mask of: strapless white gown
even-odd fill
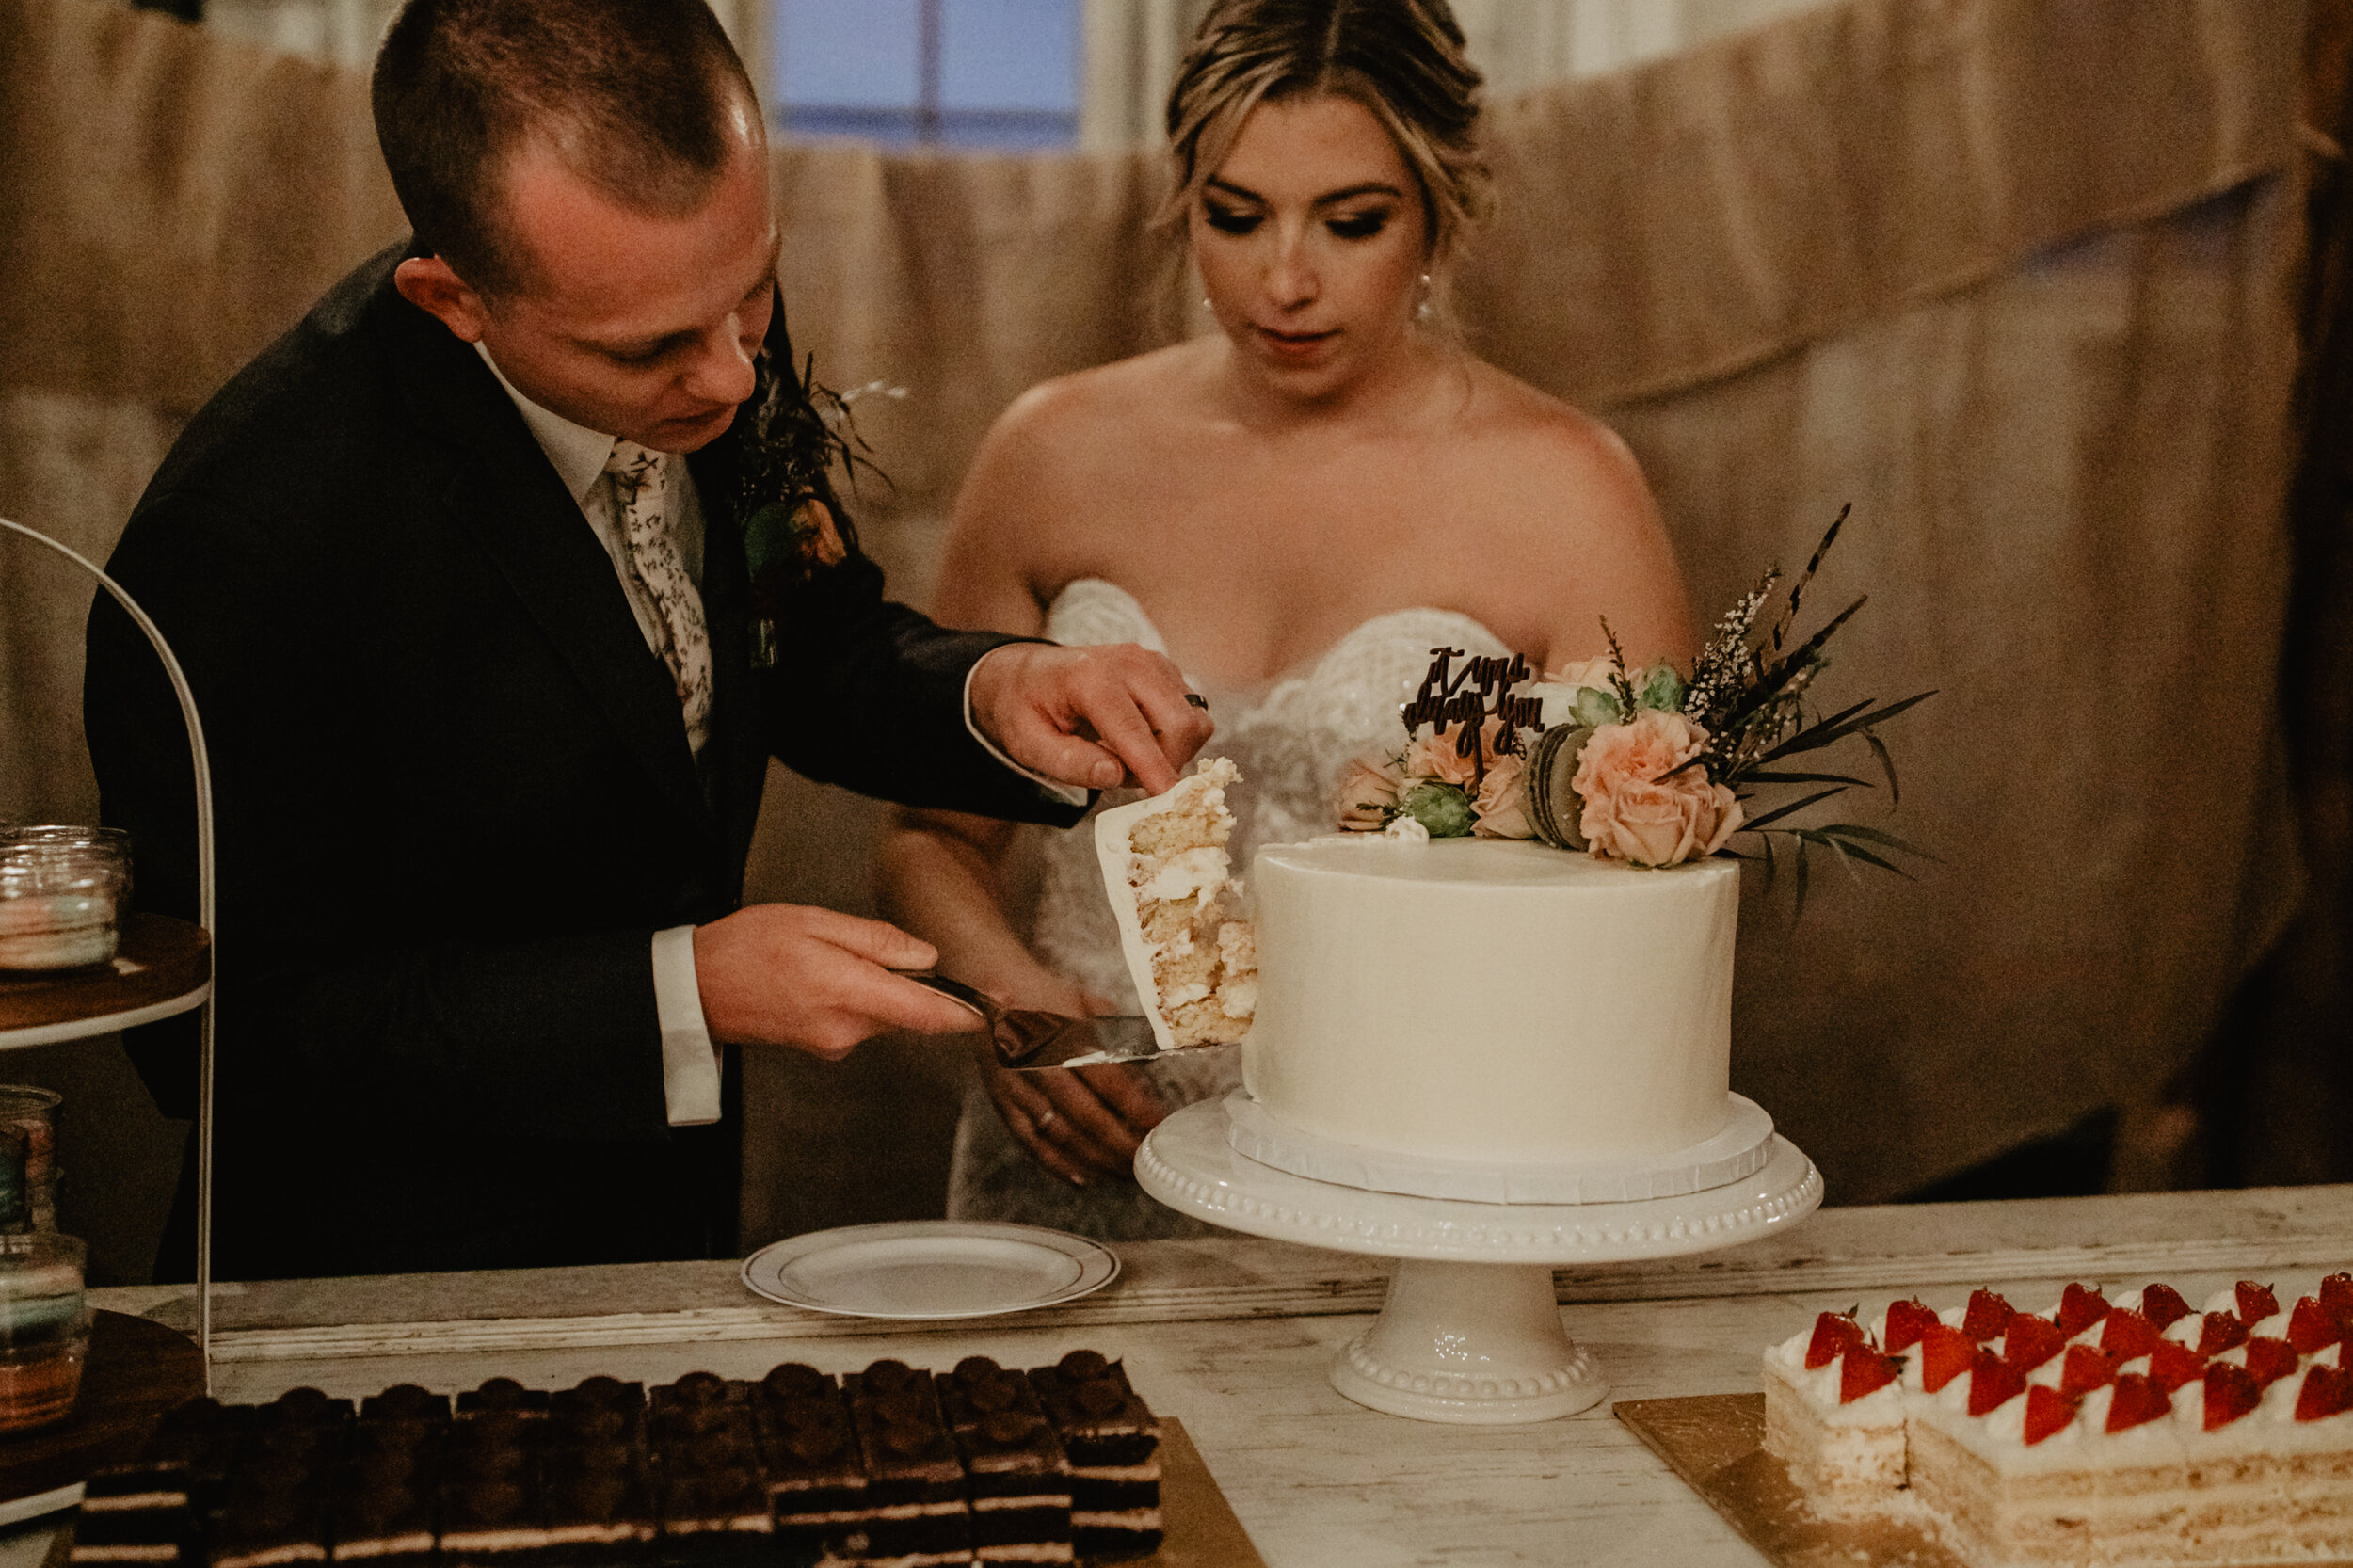
[[[1228,852],[1242,871],[1260,844],[1296,841],[1333,830],[1332,801],[1349,761],[1398,744],[1398,707],[1412,697],[1436,647],[1455,647],[1477,656],[1510,652],[1480,621],[1459,612],[1412,607],[1369,618],[1323,651],[1254,689],[1223,692],[1193,682],[1208,701],[1218,730],[1204,754],[1231,758],[1243,780],[1227,797],[1237,820]],[[1105,1178],[1084,1189],[1071,1188],[1043,1170],[1007,1130],[984,1095],[976,1091],[965,1106],[957,1134],[949,1201],[950,1217],[1037,1224],[1113,1240],[1214,1234],[1213,1228],[1157,1204],[1130,1182]],[[1140,1011],[1099,872],[1090,819],[1065,833],[1036,829],[1042,874],[1032,941],[1049,966],[1128,1012]],[[1083,578],[1064,587],[1050,606],[1043,635],[1071,647],[1132,642],[1166,653],[1164,639],[1128,591],[1106,581]],[[1240,1053],[1225,1049],[1149,1068],[1156,1087],[1173,1106],[1220,1095],[1240,1081]],[[1105,797],[1103,807],[1137,797],[1132,790]]]

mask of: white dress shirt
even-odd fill
[[[609,556],[648,647],[659,654],[666,635],[658,605],[632,568],[612,479],[604,470],[617,438],[594,432],[534,402],[509,383],[484,344],[474,346],[513,403]],[[693,925],[658,931],[651,939],[651,962],[661,1041],[667,1119],[672,1126],[700,1125],[719,1120],[721,1074],[717,1055],[702,1011],[693,947]],[[700,589],[706,527],[698,494],[682,461],[664,464],[665,488],[662,503],[686,573]],[[1058,783],[1014,761],[984,733],[973,715],[969,686],[983,657],[968,675],[963,704],[968,729],[991,755],[1058,801],[1084,805],[1087,792]]]

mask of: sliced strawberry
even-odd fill
[[[2149,1319],[2137,1311],[2120,1309],[2111,1312],[2104,1320],[2099,1347],[2120,1363],[2149,1354],[2161,1338],[2158,1329]]]
[[[2242,1280],[2235,1285],[2236,1313],[2240,1320],[2250,1327],[2280,1311],[2276,1295],[2271,1288]]]
[[[2146,1378],[2132,1374],[2122,1374],[2116,1381],[2105,1429],[2108,1433],[2118,1432],[2160,1417],[2169,1413],[2170,1407],[2169,1395]]]
[[[2228,1363],[2216,1362],[2207,1367],[2203,1374],[2203,1428],[2209,1431],[2230,1424],[2254,1409],[2262,1400],[2262,1385],[2247,1369]]]
[[[2320,1302],[2310,1296],[2299,1299],[2291,1312],[2286,1336],[2288,1343],[2301,1354],[2311,1354],[2345,1337],[2345,1332],[2341,1322],[2325,1309]]]
[[[2075,1399],[2041,1384],[2028,1386],[2024,1419],[2024,1442],[2029,1446],[2037,1444],[2066,1427],[2073,1418],[2078,1405]]]
[[[1888,1306],[1885,1320],[1882,1349],[1889,1353],[1902,1352],[1920,1342],[1928,1329],[1941,1322],[1935,1311],[1915,1299],[1892,1302]]]
[[[2246,1342],[2249,1336],[2249,1325],[2233,1313],[2205,1313],[2196,1345],[2199,1355],[2210,1357]]]
[[[2143,1290],[2140,1311],[2161,1331],[2189,1314],[2192,1310],[2185,1300],[2173,1288],[2160,1283],[2148,1286]]]
[[[2026,1385],[2024,1373],[2005,1362],[1991,1350],[1980,1347],[1973,1360],[1967,1411],[1972,1417],[1985,1415],[2023,1391]]]
[[[2285,1340],[2265,1336],[2257,1336],[2249,1339],[2246,1348],[2246,1368],[2260,1385],[2265,1386],[2295,1370],[2300,1359],[2293,1346]]]
[[[1818,1315],[1803,1364],[1810,1370],[1827,1366],[1849,1349],[1865,1344],[1865,1336],[1858,1323],[1849,1316],[1826,1312]]]
[[[2295,1417],[2298,1422],[2323,1419],[2353,1408],[2353,1371],[2316,1364],[2308,1370],[2297,1402]]]
[[[2072,1283],[2064,1288],[2056,1322],[2063,1335],[2071,1338],[2084,1331],[2107,1314],[2109,1306],[2104,1296],[2095,1289]]]
[[[2321,1283],[2319,1298],[2322,1306],[2333,1314],[2353,1311],[2353,1273],[2340,1272],[2327,1277]]]
[[[1989,1289],[1980,1288],[1970,1298],[1961,1329],[1972,1340],[1982,1343],[2000,1337],[2006,1331],[2015,1312],[2002,1297]]]
[[[2061,1392],[2077,1398],[2114,1380],[2118,1361],[2090,1346],[2072,1345],[2065,1352],[2059,1386]]]
[[[1902,1357],[1879,1354],[1865,1347],[1855,1347],[1847,1352],[1842,1361],[1839,1400],[1841,1404],[1850,1403],[1894,1382],[1900,1376],[1904,1363]]]
[[[2028,1372],[2057,1355],[2065,1348],[2067,1337],[2057,1325],[2045,1319],[2022,1313],[2012,1318],[2003,1342],[2003,1358],[2020,1372]]]
[[[1977,1347],[1964,1331],[1938,1322],[1925,1333],[1919,1345],[1922,1362],[1923,1386],[1929,1392],[1937,1392],[1973,1365]]]
[[[2207,1358],[2173,1341],[2160,1341],[2152,1353],[2149,1379],[2169,1395],[2201,1377]]]

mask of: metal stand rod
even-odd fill
[[[197,1336],[206,1393],[211,1393],[211,1251],[214,1112],[215,1000],[217,994],[218,961],[214,853],[214,817],[207,749],[193,696],[180,664],[159,629],[131,596],[98,566],[71,548],[25,525],[0,517],[0,527],[23,536],[67,558],[97,581],[127,613],[152,644],[178,697],[190,745],[194,773],[199,882],[199,924],[212,937],[215,984],[208,992],[200,1015],[200,1094],[198,1116],[197,1277]]]

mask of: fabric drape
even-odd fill
[[[1796,565],[1843,502],[1856,512],[1814,604],[1868,592],[1824,689],[1834,696],[1942,694],[1891,728],[1904,795],[1895,826],[1942,857],[1914,882],[1817,873],[1802,920],[1753,867],[1743,913],[1735,1074],[1850,1201],[1888,1196],[2157,1085],[2189,1056],[2297,897],[2300,872],[2272,703],[2288,565],[2283,520],[2303,215],[2296,121],[2302,8],[2293,0],[1849,0],[1627,72],[1534,91],[1492,113],[1501,215],[1465,266],[1457,296],[1469,342],[1510,370],[1604,414],[1628,438],[1660,495],[1705,619],[1775,560]],[[400,231],[355,74],[270,56],[93,0],[0,0],[0,507],[101,554],[177,424],[347,265]],[[1165,185],[1155,153],[928,156],[837,144],[780,146],[774,157],[792,328],[829,384],[904,387],[904,399],[860,399],[861,426],[896,489],[866,487],[865,536],[908,584],[932,571],[937,518],[987,423],[1027,385],[1205,328],[1172,237],[1149,225]],[[88,803],[75,743],[81,591],[0,565],[0,810],[59,812]],[[815,843],[832,829],[804,816],[785,830]]]

